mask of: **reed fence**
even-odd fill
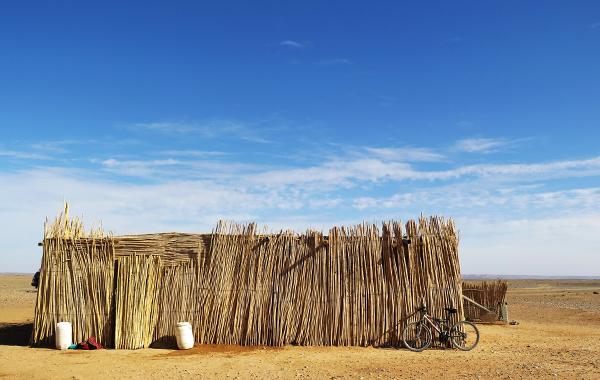
[[[500,280],[490,282],[484,281],[480,283],[467,282],[463,282],[462,286],[463,290],[463,294],[471,300],[484,307],[493,313],[492,320],[499,320],[501,309],[499,306],[505,303],[505,299],[508,288],[508,281]],[[480,307],[465,299],[463,305],[465,318],[472,320],[482,320],[484,316],[487,312]]]
[[[243,224],[220,222],[212,234],[156,234],[121,236],[103,235],[101,228],[85,233],[79,220],[69,220],[67,208],[52,224],[46,223],[42,266],[31,345],[48,344],[54,342],[54,326],[61,321],[72,322],[75,341],[82,341],[93,335],[102,344],[109,347],[132,349],[175,341],[176,323],[182,321],[190,321],[196,342],[215,344],[272,345],[401,346],[401,333],[404,326],[416,319],[415,310],[424,302],[432,314],[442,316],[444,307],[456,307],[455,322],[463,318],[462,286],[458,256],[458,239],[453,221],[434,216],[405,224],[393,221],[381,225],[364,222],[355,226],[330,229],[328,235],[311,230],[300,233],[285,231],[273,234],[258,230],[255,223]]]

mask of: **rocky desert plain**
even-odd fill
[[[464,352],[454,349],[429,349],[419,354],[406,349],[362,347],[301,347],[297,346],[271,347],[262,346],[250,347],[219,345],[197,345],[190,350],[162,349],[119,350],[107,349],[93,351],[79,350],[61,350],[39,347],[29,347],[28,342],[32,327],[36,294],[29,275],[0,275],[0,379],[271,379],[600,379],[600,293],[600,280],[508,280],[509,286],[507,296],[509,319],[520,324],[510,325],[501,323],[477,324],[481,334],[480,344],[473,351]]]

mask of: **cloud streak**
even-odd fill
[[[217,156],[225,155],[229,154],[225,152],[213,151],[208,151],[186,150],[178,151],[176,150],[171,150],[167,151],[164,151],[156,153],[162,155],[179,156],[192,157],[196,157]]]
[[[447,157],[427,149],[413,148],[373,148],[367,147],[363,150],[369,154],[355,159],[336,158],[317,165],[302,167],[285,166],[281,168],[269,166],[203,159],[204,152],[183,152],[180,156],[188,156],[188,160],[169,159],[165,160],[118,160],[113,158],[100,161],[102,168],[123,175],[145,177],[156,175],[159,181],[162,174],[167,178],[188,176],[192,178],[211,177],[218,171],[222,173],[221,177],[244,186],[259,189],[281,189],[287,187],[296,187],[296,192],[309,191],[318,188],[328,191],[338,188],[352,188],[366,184],[379,185],[392,182],[419,181],[448,183],[470,180],[484,180],[490,183],[531,182],[550,179],[575,178],[600,175],[600,157],[583,160],[572,160],[527,164],[483,164],[458,166],[447,170],[421,170],[415,164],[421,162],[445,162]],[[221,152],[213,153],[207,156],[216,157],[222,156]],[[168,171],[163,170],[165,166],[169,166]]]
[[[263,137],[268,128],[261,125],[261,122],[253,123],[244,123],[226,119],[211,119],[198,122],[173,122],[151,123],[138,123],[125,125],[126,128],[136,132],[143,130],[153,131],[169,135],[177,135],[181,136],[192,135],[199,135],[208,138],[233,139],[239,139],[253,142],[264,143],[270,143],[273,142]]]
[[[564,190],[553,192],[532,192],[524,189],[506,193],[475,188],[470,191],[459,188],[444,187],[440,188],[397,194],[387,197],[376,198],[372,197],[363,197],[355,198],[352,202],[352,207],[362,210],[370,208],[377,209],[392,209],[416,207],[420,205],[434,205],[449,210],[480,209],[487,213],[491,213],[540,209],[551,210],[561,210],[562,215],[569,210],[600,211],[600,188],[591,188]]]
[[[305,48],[307,44],[303,44],[289,40],[285,40],[281,42],[280,45],[295,48]]]
[[[455,150],[464,152],[473,153],[490,153],[497,152],[501,148],[506,146],[510,144],[510,142],[498,140],[489,139],[485,138],[477,138],[475,139],[470,139],[460,140],[456,142],[455,146]]]
[[[421,148],[374,148],[367,147],[364,149],[379,159],[387,161],[425,162],[437,162],[442,161],[446,158],[444,155],[434,152],[429,149]]]
[[[17,158],[22,159],[46,160],[48,160],[52,159],[52,158],[46,155],[35,153],[26,152],[18,151],[14,151],[0,150],[0,156],[5,156]]]
[[[319,62],[319,65],[327,66],[334,65],[350,65],[354,63],[346,59],[330,59],[332,60],[327,60]]]

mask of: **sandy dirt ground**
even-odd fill
[[[417,354],[406,349],[347,347],[281,347],[199,346],[187,351],[166,349],[116,350],[85,351],[27,347],[27,343],[31,332],[36,294],[30,284],[31,276],[5,276],[0,276],[0,379],[241,379],[511,379],[600,379],[600,293],[600,280],[509,280],[509,319],[518,321],[520,325],[492,324],[478,324],[481,334],[481,342],[473,351],[464,352],[453,349],[430,349]]]

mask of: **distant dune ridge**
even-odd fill
[[[546,279],[550,280],[557,279],[572,279],[591,280],[600,279],[600,275],[596,276],[560,276],[538,275],[508,275],[486,274],[464,274],[460,276],[464,279],[521,279]]]

